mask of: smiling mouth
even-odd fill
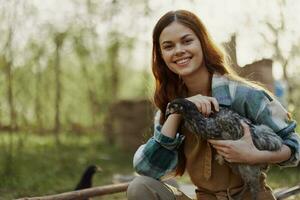
[[[189,63],[191,59],[190,57],[188,58],[186,58],[175,61],[176,64],[182,66],[183,66]]]

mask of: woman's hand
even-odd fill
[[[197,95],[186,98],[188,100],[194,103],[197,107],[200,113],[201,112],[204,116],[208,117],[213,111],[213,109],[218,112],[219,110],[219,105],[217,101],[214,97],[203,96],[199,94]],[[213,108],[212,106],[213,104]]]
[[[252,140],[252,139],[249,127],[246,123],[242,122],[240,123],[242,124],[244,131],[244,135],[241,139],[237,140],[208,140],[222,157],[229,162],[234,162],[243,163],[254,164],[258,162],[258,157],[260,153],[260,152],[255,146]]]

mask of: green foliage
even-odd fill
[[[300,167],[288,168],[281,168],[277,166],[272,166],[269,172],[268,173],[268,177],[267,179],[269,184],[273,189],[280,188],[288,187],[292,187],[299,184],[300,177],[299,168]]]
[[[138,71],[131,69],[127,69],[129,70],[124,71],[121,77],[121,82],[125,84],[120,85],[120,99],[133,99],[131,98],[137,99],[141,99],[145,98],[147,99],[151,99],[154,91],[154,86],[152,76],[149,72],[145,71]]]
[[[147,98],[148,75],[131,69],[127,62],[131,59],[136,40],[134,35],[128,34],[116,24],[116,16],[120,8],[129,6],[134,10],[134,6],[143,7],[148,1],[141,2],[133,4],[116,1],[112,3],[98,3],[90,1],[75,1],[69,2],[79,9],[74,9],[73,16],[68,20],[58,22],[50,20],[38,24],[40,11],[35,3],[24,2],[24,7],[12,8],[14,0],[11,4],[7,3],[0,7],[3,12],[0,29],[3,30],[3,35],[10,35],[0,39],[0,48],[5,50],[0,53],[0,69],[4,70],[7,63],[11,63],[12,85],[7,84],[7,75],[1,72],[0,79],[0,117],[0,126],[12,126],[11,111],[15,110],[15,122],[21,130],[31,130],[40,132],[53,129],[56,123],[55,117],[58,112],[61,130],[70,130],[74,124],[79,125],[87,132],[92,128],[101,127],[103,119],[110,104],[122,98]],[[22,38],[22,42],[18,39],[26,29],[26,23],[35,24],[34,28]],[[29,17],[24,18],[27,6],[37,12],[31,12]],[[19,11],[14,19],[10,19],[7,14]],[[11,101],[8,92],[8,87],[12,92]],[[124,78],[132,73],[133,79]],[[17,21],[18,25],[9,22],[12,20]],[[139,17],[143,16],[142,12],[138,13]],[[81,10],[77,14],[76,10]],[[123,58],[127,58],[124,62]]]
[[[92,134],[81,136],[75,136],[71,134],[61,134],[61,143],[58,147],[55,143],[53,136],[40,136],[24,133],[21,135],[13,135],[13,150],[11,167],[12,173],[6,174],[4,168],[7,162],[7,149],[10,138],[9,134],[0,134],[0,175],[1,179],[0,186],[0,199],[9,199],[27,196],[35,196],[59,193],[73,190],[79,180],[84,169],[90,164],[96,164],[102,167],[105,172],[96,174],[94,178],[94,185],[100,185],[111,184],[111,178],[114,173],[132,173],[132,155],[118,149],[110,145],[105,144],[100,134]]]

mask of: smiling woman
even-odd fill
[[[235,174],[228,165],[217,162],[214,158],[219,154],[229,163],[261,164],[270,164],[274,163],[284,166],[296,166],[299,161],[299,138],[294,131],[295,122],[290,119],[288,113],[268,91],[234,74],[225,59],[225,55],[217,46],[210,37],[204,25],[193,13],[183,10],[167,12],[157,23],[153,32],[152,68],[156,83],[154,98],[155,104],[159,110],[156,114],[154,136],[138,149],[134,156],[133,163],[136,171],[143,176],[138,177],[129,184],[127,196],[129,200],[144,199],[158,199],[162,200],[177,199],[191,199],[177,189],[162,182],[163,177],[173,172],[177,175],[181,175],[187,171],[193,184],[197,187],[196,194],[198,199],[213,200],[222,199],[271,200],[275,199],[270,188],[265,181],[266,177],[264,173],[258,175],[260,183],[257,194],[252,196],[241,175]],[[184,98],[196,105],[196,109],[208,118],[214,113],[219,111],[219,106],[226,106],[249,120],[254,124],[263,124],[269,127],[283,140],[283,144],[278,151],[259,150],[254,145],[249,132],[249,125],[243,124],[243,137],[237,140],[205,140],[183,126],[184,121],[181,114],[175,113],[166,116],[166,111],[170,102],[177,98]]]
[[[183,78],[195,74],[195,72],[199,70],[203,72],[200,73],[208,73],[205,66],[204,66],[202,50],[201,46],[200,41],[192,30],[181,24],[177,22],[174,22],[171,24],[162,31],[160,38],[160,47],[162,52],[162,56],[166,64],[172,72],[177,74]]]

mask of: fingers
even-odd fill
[[[204,116],[208,117],[213,111],[213,110],[218,111],[219,111],[219,105],[216,99],[213,97],[204,96],[200,95],[196,95],[188,98],[187,99],[192,102],[196,105],[200,113],[201,112]]]
[[[212,96],[211,101],[212,105],[213,104],[216,111],[218,112],[219,110],[219,105],[216,99],[217,98],[213,98]]]
[[[217,153],[223,157],[226,161],[231,162],[231,160],[230,155],[226,153],[221,151],[217,151]]]
[[[245,128],[249,128],[248,124],[247,124],[242,120],[240,120],[240,122],[244,129]]]
[[[201,104],[201,110],[202,114],[206,116],[207,118],[211,113],[211,105],[209,101],[203,101]]]
[[[200,103],[198,109],[205,117],[207,114],[207,107],[204,103]]]
[[[224,147],[219,147],[215,148],[220,155],[225,156],[229,153],[228,150],[228,148]]]
[[[222,156],[227,162],[234,162],[234,158],[232,157],[230,153],[230,149],[226,147],[215,147],[216,150],[218,154]]]
[[[232,142],[231,140],[208,140],[208,142],[212,144],[215,148],[220,147],[227,147],[227,148],[231,146]]]
[[[201,107],[203,107],[201,102],[197,101],[192,102],[195,104],[199,112],[203,113],[204,112],[204,108]]]
[[[214,146],[216,145],[212,146],[216,149],[217,153],[223,157],[226,161],[231,163],[232,162],[239,162],[239,161],[235,156],[235,155],[232,151],[232,150],[231,146],[227,147],[229,146]]]
[[[250,128],[248,124],[247,124],[242,120],[241,119],[241,124],[243,128],[244,132],[244,135],[250,135],[251,133],[250,132]]]

